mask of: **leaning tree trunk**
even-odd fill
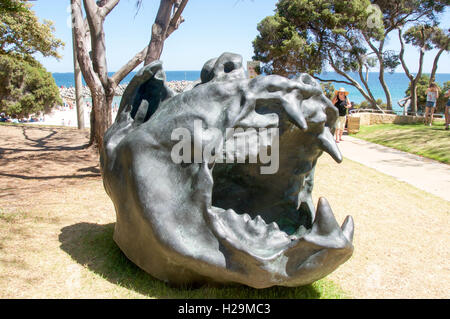
[[[386,102],[387,108],[388,110],[392,110],[392,100],[389,88],[387,85],[384,77],[385,73],[384,61],[383,56],[383,52],[385,41],[384,39],[380,41],[378,48],[371,42],[369,36],[368,38],[367,34],[363,33],[363,36],[366,42],[372,50],[376,55],[379,63],[379,81],[382,87],[386,97]],[[387,34],[384,35],[387,36]]]
[[[411,101],[410,106],[411,104],[411,109],[414,114],[417,114],[418,109],[417,104],[417,82],[418,81],[415,80],[411,81],[411,91],[410,95]]]
[[[172,1],[161,0],[160,5],[155,22],[152,27],[152,32],[151,39],[149,45],[149,49],[144,63],[146,65],[155,60],[159,59],[163,49],[165,38],[166,40],[166,33],[168,29],[170,21],[173,5]]]
[[[154,23],[152,27],[152,34],[147,53],[144,61],[144,65],[147,65],[152,62],[159,59],[162,53],[164,45],[164,41],[175,31],[184,20],[181,15],[189,0],[161,0],[159,9]]]
[[[381,85],[385,93],[386,99],[387,110],[392,110],[392,100],[391,96],[390,91],[387,85],[384,77],[385,71],[383,66],[380,66],[379,79]]]
[[[432,71],[431,71],[429,84],[431,85],[435,80],[436,72],[437,72],[438,62],[442,53],[444,52],[444,49],[440,49],[435,58],[433,64]]]

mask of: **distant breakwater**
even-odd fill
[[[167,82],[167,85],[173,90],[178,93],[182,92],[194,83],[193,81],[187,81],[184,80],[180,81],[173,81]],[[62,99],[75,100],[75,87],[59,87],[60,96]],[[116,87],[115,96],[122,96],[128,84],[121,84]],[[81,92],[83,98],[91,98],[91,94],[89,89],[87,86],[83,86],[82,89],[82,94]]]

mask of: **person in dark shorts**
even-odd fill
[[[335,138],[337,143],[343,140],[342,137],[345,128],[347,109],[351,107],[352,105],[348,98],[349,92],[344,89],[346,88],[341,88],[337,91],[335,91],[334,97],[332,101],[333,105],[338,108],[339,113],[339,117],[336,126]]]

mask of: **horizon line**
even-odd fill
[[[162,70],[165,72],[201,72],[201,70]],[[55,72],[47,71],[53,74],[65,74],[74,73],[73,71],[71,72]],[[320,74],[329,73],[338,73],[335,71],[325,71]],[[450,72],[436,72],[436,76],[438,74],[450,74]],[[404,73],[406,72],[385,72],[385,74]],[[422,75],[428,75],[432,73],[430,72],[431,73],[424,72],[422,72]],[[368,73],[379,73],[379,71],[372,71]],[[118,71],[110,71],[107,73],[115,73]],[[357,73],[357,71],[353,71],[351,72],[346,72],[349,73]],[[129,73],[129,74],[135,72],[139,72],[134,70]],[[417,72],[410,72],[413,74],[417,74]]]

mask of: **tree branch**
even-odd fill
[[[439,50],[435,57],[433,64],[432,70],[430,76],[430,80],[429,84],[433,83],[435,81],[435,77],[437,69],[438,64],[441,54],[446,50],[443,48]]]
[[[345,84],[353,86],[351,85],[354,85],[350,82],[340,80],[330,79],[323,79],[317,76],[313,75],[312,76],[312,77],[322,82],[332,82]]]
[[[177,30],[180,24],[185,21],[184,20],[182,16],[181,18],[181,15],[186,6],[188,2],[188,0],[182,0],[180,5],[179,5],[172,18],[169,24],[169,26],[166,32],[166,39],[176,30]]]
[[[110,79],[114,86],[115,87],[134,69],[140,64],[143,62],[146,56],[148,50],[148,46],[146,46],[143,50],[138,53],[116,72],[115,73]]]
[[[101,16],[104,18],[113,10],[120,1],[121,0],[103,0],[97,2],[98,6],[101,8],[100,11]]]
[[[81,0],[71,0],[72,10],[73,10],[74,22],[73,27],[74,29],[76,50],[77,50],[78,59],[84,78],[86,82],[90,88],[97,88],[102,86],[100,80],[96,74],[91,63],[90,57],[87,49],[86,36],[85,38],[86,31],[84,27],[84,20],[82,16]]]
[[[403,68],[408,78],[412,81],[414,79],[409,70],[405,62],[404,57],[405,46],[403,41],[401,28],[398,28],[398,33],[401,46],[401,49],[399,54],[399,58],[401,62]]]
[[[104,88],[108,87],[108,79],[107,68],[106,55],[105,34],[103,28],[104,17],[102,17],[99,11],[100,9],[94,1],[96,0],[83,0],[90,32],[91,40],[92,60],[92,64],[95,72],[97,73]]]

